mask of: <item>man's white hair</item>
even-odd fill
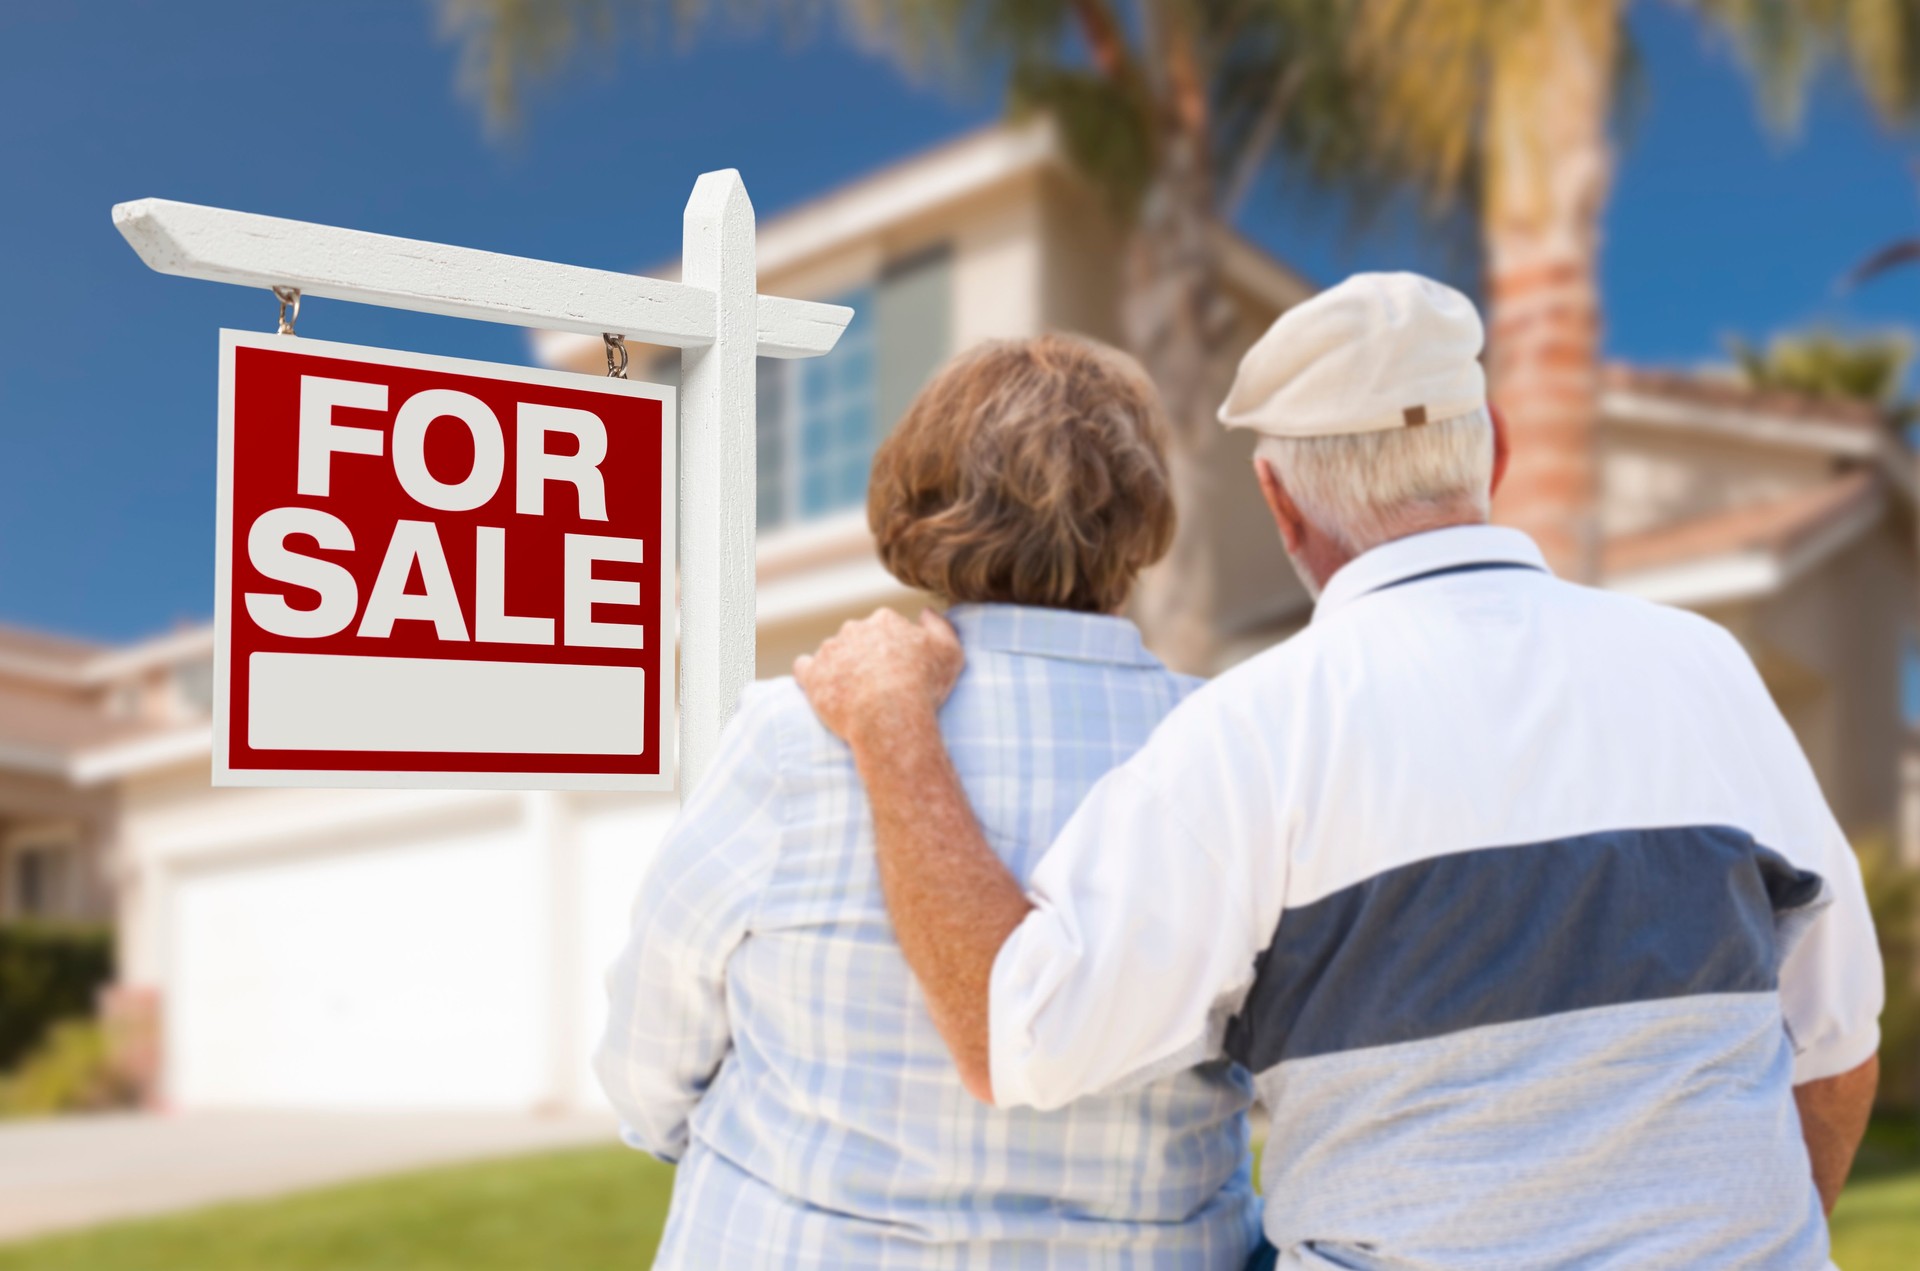
[[[1465,414],[1423,425],[1346,435],[1297,438],[1261,437],[1255,455],[1268,461],[1298,508],[1315,527],[1356,555],[1386,542],[1445,523],[1488,520],[1494,453],[1493,424],[1484,406]]]

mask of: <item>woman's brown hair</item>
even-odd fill
[[[1168,426],[1157,392],[1137,363],[1115,349],[1083,337],[1052,334],[984,343],[952,359],[921,391],[875,455],[868,497],[868,516],[883,564],[901,581],[952,602],[1000,602],[1104,613],[1120,609],[1139,570],[1159,559],[1171,543],[1175,522],[1165,450]]]

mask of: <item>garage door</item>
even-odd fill
[[[576,831],[581,863],[576,914],[580,958],[574,978],[575,1062],[572,1099],[577,1106],[597,1109],[609,1106],[589,1063],[606,1027],[608,1008],[606,972],[628,942],[632,911],[644,873],[678,813],[678,801],[670,796],[658,796],[637,804],[607,809],[580,818]]]
[[[173,883],[165,1012],[169,1092],[180,1107],[468,1108],[533,1106],[548,1095],[551,1018],[547,988],[552,964],[547,875],[523,825],[439,837],[355,846],[182,874]]]

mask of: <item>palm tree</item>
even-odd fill
[[[1914,420],[1914,405],[1903,397],[1906,372],[1914,354],[1911,341],[1901,333],[1851,336],[1826,329],[1775,336],[1763,350],[1738,338],[1730,342],[1730,351],[1747,385],[1760,390],[1782,390],[1811,397],[1867,403],[1879,409],[1891,425],[1902,431]]]
[[[523,76],[552,68],[572,45],[612,34],[617,19],[694,24],[712,8],[750,17],[838,15],[912,61],[933,52],[1007,70],[1011,107],[1049,112],[1060,124],[1070,155],[1131,223],[1125,337],[1159,384],[1179,425],[1174,474],[1183,511],[1211,504],[1206,448],[1219,443],[1208,423],[1225,375],[1226,305],[1212,257],[1213,232],[1273,157],[1372,206],[1405,183],[1424,188],[1435,213],[1461,210],[1479,216],[1494,398],[1516,442],[1498,513],[1533,534],[1562,574],[1591,579],[1597,569],[1595,444],[1602,314],[1598,283],[1599,228],[1614,172],[1610,129],[1623,68],[1631,63],[1625,0],[1135,0],[1123,10],[1112,0],[438,0],[466,47],[470,75],[496,105],[513,101]],[[1680,0],[1704,22],[1731,36],[1755,75],[1769,119],[1790,125],[1811,74],[1841,55],[1883,119],[1910,120],[1920,99],[1920,0]],[[1203,540],[1188,527],[1143,599],[1139,616],[1174,664],[1204,670],[1213,662],[1211,573]]]
[[[1590,580],[1597,564],[1595,445],[1602,311],[1597,279],[1600,224],[1614,172],[1609,126],[1628,49],[1627,0],[1353,0],[1351,40],[1374,80],[1380,110],[1373,138],[1422,174],[1440,203],[1475,192],[1482,219],[1493,397],[1511,431],[1515,452],[1497,512],[1534,534],[1561,572]],[[1804,87],[1817,69],[1843,58],[1878,114],[1889,122],[1911,120],[1920,97],[1920,5],[1914,0],[1689,0],[1685,7],[1732,39],[1758,82],[1769,121],[1784,127],[1796,120]],[[1480,166],[1477,191],[1469,169]]]
[[[1322,0],[1139,0],[1123,10],[1118,0],[597,0],[439,0],[446,25],[464,45],[466,78],[497,114],[512,108],[528,76],[552,71],[578,43],[614,39],[624,24],[692,32],[713,16],[806,22],[839,20],[861,38],[892,50],[908,67],[1004,69],[1010,112],[1051,116],[1070,162],[1103,193],[1128,231],[1123,335],[1164,394],[1177,430],[1173,458],[1177,505],[1189,514],[1214,502],[1209,449],[1222,443],[1212,417],[1232,368],[1234,316],[1216,266],[1216,230],[1277,160],[1294,176],[1343,187],[1361,207],[1376,206],[1395,186],[1392,151],[1364,143],[1369,120],[1352,73],[1341,9]],[[1213,570],[1199,517],[1188,515],[1167,560],[1146,579],[1135,609],[1157,650],[1175,666],[1210,671],[1215,661]]]

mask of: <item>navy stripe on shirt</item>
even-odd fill
[[[1256,961],[1254,985],[1226,1036],[1227,1053],[1258,1075],[1283,1061],[1436,1037],[1471,1028],[1605,1006],[1705,994],[1771,991],[1778,982],[1774,915],[1813,904],[1823,890],[1819,876],[1798,870],[1741,831],[1716,825],[1602,832],[1541,843],[1453,853],[1400,866],[1283,913],[1272,944]]]

